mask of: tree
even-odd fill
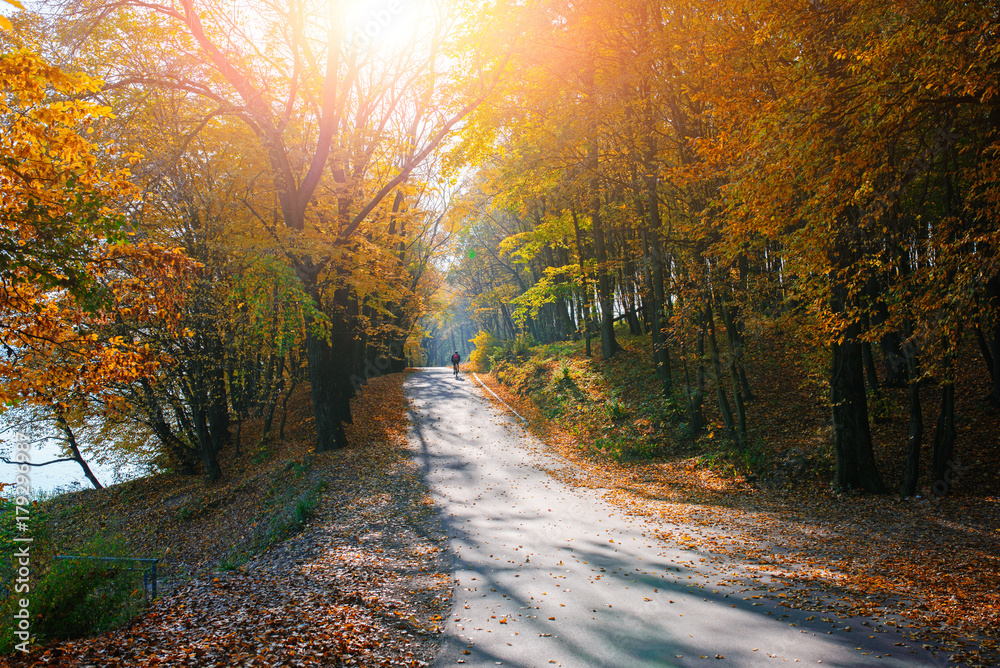
[[[276,245],[287,257],[319,317],[308,322],[306,338],[319,450],[346,445],[342,422],[350,419],[351,373],[364,359],[354,344],[361,315],[351,295],[349,253],[356,257],[369,219],[393,208],[386,197],[402,185],[488,92],[490,83],[481,77],[465,91],[439,74],[439,54],[448,25],[435,21],[435,12],[418,13],[417,29],[408,41],[383,52],[350,37],[348,15],[338,3],[293,1],[255,5],[255,18],[231,18],[220,5],[184,0],[178,5],[154,3],[100,4],[71,8],[67,15],[84,21],[81,31],[92,36],[96,22],[122,20],[120,25],[146,24],[171,36],[165,51],[145,58],[168,66],[167,71],[135,69],[121,74],[112,86],[157,86],[203,97],[214,105],[211,115],[232,115],[248,125],[268,160],[268,183],[277,201],[277,220],[262,217]],[[183,66],[175,53],[184,52]]]

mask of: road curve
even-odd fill
[[[436,666],[589,667],[634,667],[702,665],[707,658],[723,666],[752,666],[798,662],[831,666],[948,666],[947,657],[930,653],[898,632],[860,619],[831,619],[820,613],[781,607],[760,592],[724,586],[707,556],[650,537],[653,527],[604,501],[602,491],[566,485],[548,472],[572,466],[529,435],[507,414],[492,405],[471,375],[454,378],[450,369],[423,369],[407,378],[405,388],[412,401],[412,442],[449,536],[456,586],[452,613],[442,626],[445,635]]]

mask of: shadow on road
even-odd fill
[[[490,406],[472,382],[456,383],[450,369],[426,370],[407,379],[414,455],[438,505],[438,517],[448,537],[457,586],[438,665],[504,666],[682,666],[716,658],[731,666],[756,665],[776,660],[800,661],[837,666],[950,666],[946,656],[935,656],[894,629],[862,618],[846,619],[780,605],[781,592],[740,589],[725,578],[734,565],[721,562],[718,556],[648,538],[649,526],[626,517],[605,502],[597,490],[569,488],[541,471],[539,448],[519,443],[524,433]]]

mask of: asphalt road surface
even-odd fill
[[[413,434],[422,466],[448,532],[456,582],[453,611],[442,626],[445,636],[436,666],[587,667],[631,667],[700,665],[755,666],[801,662],[829,666],[947,666],[947,654],[933,654],[895,629],[862,618],[842,619],[825,613],[785,608],[759,591],[722,585],[717,564],[695,551],[649,537],[654,527],[603,500],[603,491],[564,484],[549,472],[573,465],[528,435],[508,411],[495,408],[470,373],[455,379],[450,369],[423,369],[407,378],[407,392],[412,401]]]

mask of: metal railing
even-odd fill
[[[126,570],[142,570],[143,574],[143,591],[151,593],[151,598],[156,598],[157,594],[157,565],[160,559],[152,558],[110,557],[78,556],[70,555],[56,555],[54,559],[63,560],[83,560],[117,562],[132,562],[144,565],[140,568],[134,568]]]

